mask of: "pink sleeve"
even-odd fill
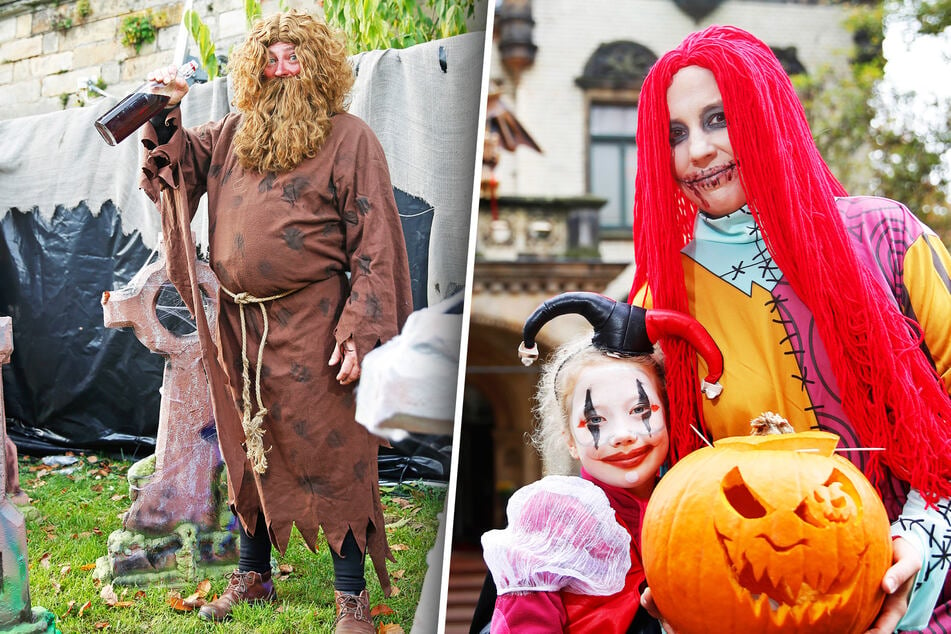
[[[491,624],[491,634],[560,634],[566,630],[567,615],[560,593],[556,592],[540,591],[538,592],[517,592],[501,595],[497,598]]]

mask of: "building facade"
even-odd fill
[[[496,5],[489,87],[535,143],[513,143],[500,152],[487,172],[478,224],[462,424],[447,624],[447,633],[467,631],[481,554],[478,538],[486,530],[503,526],[506,500],[515,489],[543,475],[540,460],[526,438],[533,426],[532,407],[537,368],[522,368],[516,354],[524,320],[540,302],[563,291],[589,290],[626,300],[633,276],[631,243],[637,104],[641,84],[652,62],[692,32],[713,24],[730,24],[749,30],[772,47],[790,74],[847,65],[853,42],[844,24],[848,5],[805,2],[735,0],[593,0],[582,4],[569,0],[503,0]],[[564,317],[547,324],[539,338],[540,360],[556,345],[591,331],[583,320]],[[503,146],[512,133],[489,122],[486,134],[486,158],[493,155],[499,131]]]

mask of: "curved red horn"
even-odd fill
[[[718,382],[723,373],[723,356],[716,343],[701,323],[689,315],[676,311],[661,309],[648,309],[645,319],[647,335],[653,342],[664,336],[675,336],[683,339],[690,343],[705,360],[708,370],[708,374],[704,381],[703,390],[710,399],[715,398],[722,389]]]

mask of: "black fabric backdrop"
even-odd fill
[[[58,207],[50,220],[33,210],[9,209],[0,222],[0,314],[12,316],[14,352],[2,371],[8,433],[21,452],[37,454],[59,453],[68,450],[96,450],[141,457],[154,451],[164,360],[141,344],[130,329],[105,328],[103,321],[101,293],[126,285],[152,255],[137,232],[123,234],[119,210],[109,200],[95,216],[84,203],[73,209]],[[448,480],[451,451],[451,437],[413,434],[380,453],[380,479],[395,481],[419,479]],[[424,308],[432,206],[420,199],[396,190],[410,262],[415,309]]]

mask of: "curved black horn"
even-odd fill
[[[523,343],[526,348],[534,348],[536,335],[542,326],[555,317],[567,314],[580,314],[593,326],[595,332],[592,341],[595,346],[606,351],[624,353],[650,353],[654,346],[648,337],[645,321],[646,310],[591,292],[571,292],[559,295],[544,302],[527,319],[523,328]]]

